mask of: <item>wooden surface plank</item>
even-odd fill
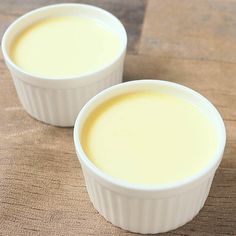
[[[140,48],[141,53],[155,54],[164,57],[173,57],[204,60],[204,59],[216,61],[236,62],[236,30],[235,32],[236,20],[235,16],[236,8],[236,1],[232,0],[189,0],[164,0],[151,0],[148,1],[147,12],[144,25]]]
[[[221,113],[225,121],[227,130],[227,144],[224,157],[215,177],[208,199],[204,207],[196,218],[186,225],[164,235],[236,235],[236,92],[236,66],[235,62],[236,49],[234,44],[236,39],[235,26],[236,19],[235,10],[236,1],[232,0],[186,1],[168,1],[142,0],[134,1],[103,0],[101,1],[82,1],[97,5],[109,10],[119,17],[126,24],[129,40],[129,46],[125,64],[124,80],[145,79],[162,79],[180,83],[188,86],[200,92],[214,103]],[[113,226],[97,213],[90,202],[87,194],[80,165],[76,157],[72,137],[72,128],[60,128],[47,125],[32,119],[23,109],[18,99],[11,79],[0,53],[0,187],[0,235],[135,235]],[[32,9],[56,1],[20,1],[14,0],[6,1],[0,0],[0,38],[9,23],[22,14]]]

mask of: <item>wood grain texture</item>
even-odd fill
[[[128,53],[125,64],[124,80],[145,79],[162,79],[180,83],[188,86],[200,92],[212,101],[220,111],[225,121],[227,132],[227,144],[224,157],[215,177],[207,202],[199,214],[194,220],[182,227],[165,235],[236,235],[236,78],[236,43],[235,23],[236,0],[211,0],[207,1],[199,0],[179,1],[139,0],[125,1],[111,0],[101,1],[82,1],[88,3],[92,3],[111,11],[120,18],[127,28],[129,43]],[[80,165],[76,157],[72,137],[72,128],[59,128],[47,125],[32,119],[23,109],[17,97],[12,80],[0,53],[0,226],[0,235],[131,235],[135,235],[115,227],[104,220],[93,207],[88,198]],[[39,1],[0,0],[0,38],[8,25],[20,15],[32,9],[56,2],[47,0]]]

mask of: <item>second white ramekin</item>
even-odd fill
[[[24,15],[11,24],[4,34],[2,41],[2,49],[4,58],[12,76],[17,92],[19,98],[26,111],[33,117],[46,123],[58,126],[73,126],[79,111],[88,100],[99,92],[108,87],[122,82],[123,68],[125,54],[126,50],[127,38],[126,32],[122,24],[115,16],[104,10],[93,6],[81,4],[57,4],[39,8]],[[106,24],[119,35],[122,45],[119,53],[111,62],[100,69],[91,73],[72,78],[57,79],[43,78],[32,75],[23,70],[13,63],[9,55],[9,48],[13,39],[24,29],[33,23],[41,19],[48,17],[53,17],[61,15],[69,15],[76,14],[82,16],[91,17],[100,20]]]
[[[82,109],[77,118],[74,129],[74,142],[78,158],[81,164],[89,196],[94,206],[105,219],[122,228],[131,231],[146,234],[150,234],[164,232],[174,229],[190,221],[200,210],[203,206],[208,195],[215,172],[221,161],[225,145],[226,139],[225,127],[222,118],[214,106],[205,98],[198,93],[184,86],[178,84],[165,81],[149,80],[142,80],[140,81],[134,81],[116,85],[103,91],[90,100]],[[105,101],[117,95],[128,92],[141,90],[146,89],[155,90],[164,93],[169,93],[186,99],[196,105],[205,112],[214,125],[219,139],[219,143],[215,150],[215,154],[208,165],[197,173],[183,180],[169,184],[157,185],[137,185],[113,178],[96,167],[89,159],[84,152],[80,140],[80,136],[83,125],[92,110]]]

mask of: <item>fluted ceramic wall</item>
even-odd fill
[[[149,198],[145,197],[130,196],[129,194],[123,194],[115,191],[97,181],[85,168],[83,168],[87,189],[90,198],[94,206],[104,218],[115,225],[127,230],[144,234],[165,232],[183,225],[194,217],[200,210],[203,206],[208,195],[214,175],[214,173],[195,186],[177,194],[172,196],[163,197],[151,196]]]
[[[120,63],[117,63],[111,72],[102,76],[98,79],[91,83],[85,83],[76,87],[63,89],[63,88],[58,89],[56,88],[46,88],[35,85],[30,83],[23,80],[16,74],[12,74],[15,86],[20,100],[23,106],[28,113],[33,117],[39,120],[49,124],[60,126],[73,126],[79,111],[80,111],[84,104],[92,97],[104,89],[111,86],[122,82],[123,66],[123,62],[121,59]]]

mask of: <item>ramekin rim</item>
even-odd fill
[[[45,81],[66,81],[68,82],[78,80],[87,79],[87,77],[91,77],[97,74],[99,74],[105,71],[117,62],[122,56],[126,50],[127,46],[127,33],[125,28],[121,21],[114,15],[108,11],[102,8],[93,5],[80,3],[61,3],[57,4],[52,4],[37,8],[30,11],[22,15],[13,21],[8,27],[4,33],[2,37],[2,41],[1,46],[3,54],[3,56],[7,63],[17,71],[26,76],[31,77],[38,80]],[[65,7],[67,6],[78,6],[92,8],[105,14],[111,17],[118,23],[124,34],[124,39],[121,40],[122,44],[122,45],[119,52],[114,59],[109,62],[109,63],[94,71],[93,71],[86,73],[80,74],[77,76],[73,76],[69,77],[59,78],[40,76],[35,74],[30,73],[24,70],[15,64],[10,57],[8,51],[7,53],[6,46],[7,38],[10,33],[11,29],[23,19],[32,15],[38,12],[47,10],[47,9],[59,7]]]
[[[171,190],[186,186],[200,179],[208,174],[213,168],[217,168],[222,158],[226,142],[226,131],[222,116],[215,106],[205,97],[199,93],[192,89],[186,86],[173,82],[162,80],[135,80],[126,82],[113,86],[102,91],[88,101],[81,110],[78,115],[75,122],[73,133],[74,143],[78,159],[93,173],[104,181],[108,182],[110,184],[126,189],[138,191],[142,191],[155,192]],[[143,84],[151,83],[166,84],[177,87],[181,89],[187,90],[209,105],[218,117],[219,119],[219,129],[221,130],[222,134],[218,147],[212,159],[205,168],[202,169],[198,172],[190,176],[172,183],[164,184],[134,184],[111,176],[100,169],[93,164],[86,155],[79,140],[78,134],[78,129],[80,122],[90,105],[97,99],[101,97],[115,89],[128,85],[136,84],[139,83],[145,83]]]

